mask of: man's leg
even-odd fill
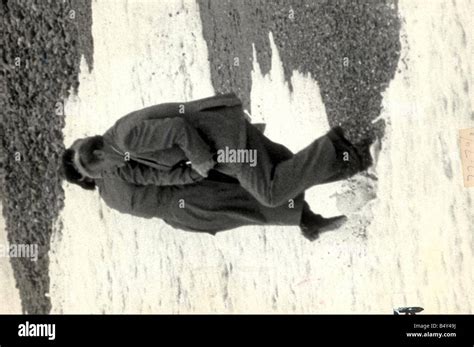
[[[348,168],[343,149],[347,154],[347,160],[357,161],[357,154],[349,146],[336,141],[340,135],[334,135],[332,131],[328,134],[319,138],[307,147],[290,157],[290,151],[283,146],[272,142],[251,125],[247,126],[247,149],[256,150],[257,158],[257,164],[253,167],[247,163],[241,164],[234,174],[243,188],[250,192],[260,203],[266,206],[280,206],[314,185],[330,182],[340,177],[348,178],[340,173]]]

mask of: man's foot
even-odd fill
[[[328,131],[328,136],[331,140],[335,148],[338,165],[341,172],[339,179],[343,179],[348,178],[360,172],[365,170],[372,165],[372,159],[370,153],[370,140],[364,140],[357,144],[351,143],[344,135],[344,131],[341,126],[337,126]]]
[[[369,167],[373,165],[373,158],[370,150],[371,148],[372,142],[370,139],[366,139],[354,145],[358,153],[360,160],[360,170],[363,171],[367,170]]]
[[[300,228],[304,236],[311,241],[316,240],[319,236],[322,233],[330,231],[335,230],[341,227],[348,219],[345,215],[338,216],[329,218],[325,218],[319,215],[315,215],[313,221],[309,224],[301,224]]]

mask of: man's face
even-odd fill
[[[110,166],[104,155],[102,150],[103,146],[103,140],[101,136],[95,136],[93,137],[89,137],[77,140],[73,143],[72,147],[76,152],[75,164],[80,172],[85,176],[93,178],[100,178],[102,172]]]

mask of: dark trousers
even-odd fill
[[[257,165],[253,167],[246,163],[227,167],[224,172],[238,179],[241,186],[256,198],[262,205],[274,207],[289,203],[291,199],[302,193],[307,189],[315,185],[336,181],[340,175],[338,168],[335,147],[327,135],[320,137],[304,149],[295,154],[284,146],[271,141],[252,125],[247,124],[247,149],[257,151]],[[229,167],[232,172],[227,171]]]

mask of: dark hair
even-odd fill
[[[96,185],[94,180],[90,178],[84,176],[80,174],[74,165],[73,157],[74,159],[75,151],[72,149],[67,149],[62,156],[62,164],[63,174],[66,180],[70,183],[78,185],[82,188],[88,190],[94,190]]]

